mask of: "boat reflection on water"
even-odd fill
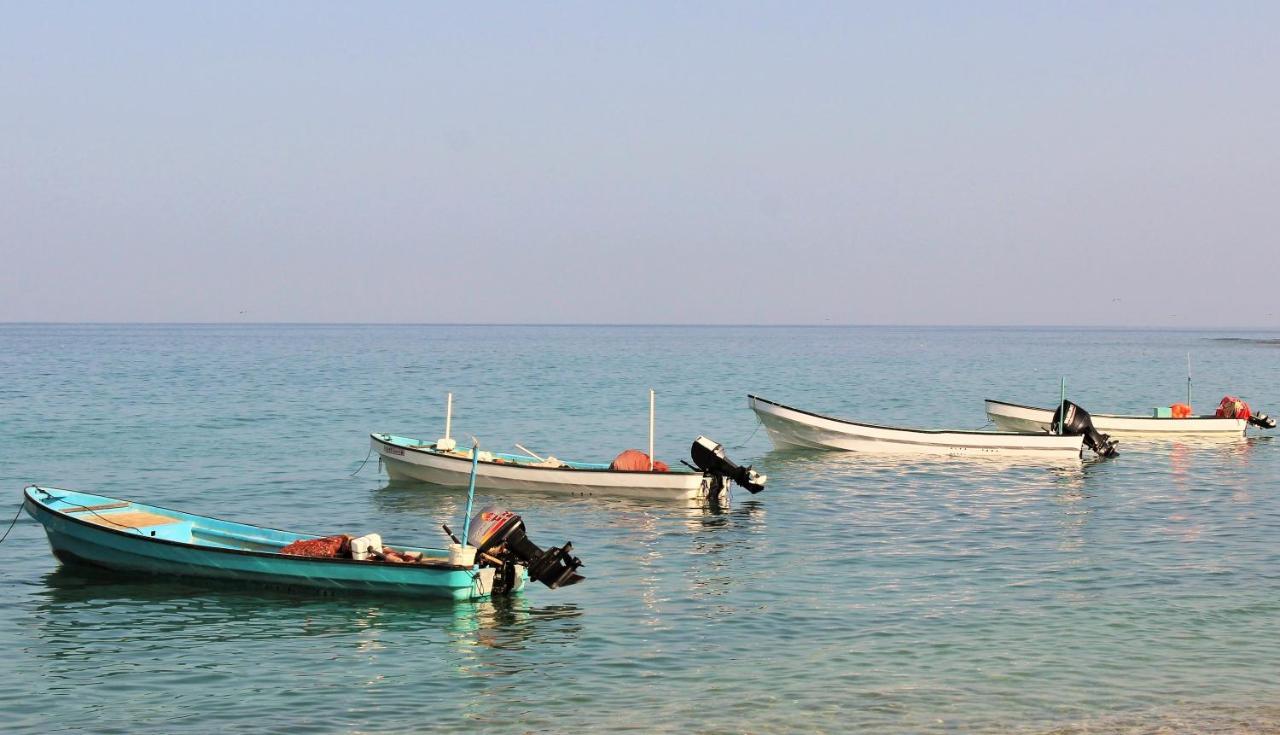
[[[24,612],[25,652],[38,674],[43,695],[74,694],[108,687],[129,692],[104,709],[101,697],[62,696],[59,713],[77,731],[129,731],[137,722],[164,717],[166,732],[179,718],[200,723],[203,730],[330,731],[332,725],[317,726],[317,718],[339,722],[363,720],[406,706],[413,716],[492,717],[522,705],[521,688],[540,682],[547,669],[571,670],[580,663],[579,643],[583,636],[583,611],[571,602],[541,606],[519,595],[486,601],[452,603],[447,600],[378,599],[356,596],[296,597],[284,592],[228,589],[133,580],[64,568],[34,580],[33,605]],[[8,726],[28,720],[34,733],[44,714],[11,709]],[[289,703],[264,706],[261,697],[281,692]],[[497,688],[468,682],[510,680]]]
[[[575,604],[533,605],[522,594],[468,604],[469,614],[457,614],[448,629],[450,647],[459,655],[458,670],[474,676],[499,676],[523,673],[531,669],[527,659],[510,653],[536,647],[550,649],[564,648],[576,642],[583,632],[583,610]]]
[[[773,570],[760,566],[760,559],[768,553],[766,529],[767,513],[764,504],[757,500],[747,500],[728,508],[713,509],[697,518],[686,518],[684,525],[691,535],[691,546],[698,563],[688,568],[686,574],[687,583],[693,599],[723,597],[739,586],[763,584],[763,577],[772,576]]]
[[[1240,472],[1221,472],[1224,467],[1243,469],[1249,465],[1259,444],[1272,441],[1272,436],[1213,441],[1200,440],[1190,441],[1179,440],[1161,448],[1161,456],[1168,457],[1174,487],[1181,492],[1228,488],[1238,498],[1248,500],[1249,485]]]
[[[1070,491],[1083,491],[1086,475],[1106,465],[1106,460],[1091,458],[1077,464],[1029,463],[1016,458],[988,457],[953,460],[948,457],[875,455],[787,449],[770,451],[760,464],[778,476],[785,475],[793,486],[828,485],[859,493],[879,488],[892,493],[895,483],[902,482],[934,486],[935,492],[947,493],[955,489],[1037,497],[1043,493],[1046,483],[1055,488]]]
[[[750,499],[727,504],[711,504],[702,506],[697,509],[703,512],[693,513],[683,513],[686,527],[693,532],[703,529],[723,527],[731,524],[734,520],[763,519],[766,509],[764,502],[754,499]]]
[[[141,582],[129,575],[64,566],[44,576],[41,600],[33,614],[33,631],[53,658],[74,657],[75,652],[138,650],[139,646],[162,648],[182,643],[206,645],[243,641],[322,638],[330,645],[344,643],[351,651],[370,652],[382,649],[388,636],[401,642],[421,634],[459,644],[505,649],[519,649],[543,636],[562,640],[576,636],[577,624],[543,626],[546,621],[565,621],[579,617],[583,612],[574,604],[535,605],[521,594],[476,601],[459,601],[349,595],[298,595],[291,592],[225,583]]]
[[[501,494],[487,493],[478,489],[476,493],[476,508],[488,503],[497,503],[526,516],[540,512],[562,514],[565,508],[590,510],[604,508],[624,511],[635,510],[684,513],[691,518],[733,507],[742,499],[755,497],[742,490],[730,491],[728,503],[704,498],[670,500],[666,499],[569,495],[538,490],[523,490]],[[462,504],[446,493],[436,492],[438,486],[427,483],[397,481],[384,483],[373,491],[372,495],[376,508],[385,513],[411,513],[419,516],[449,518],[461,513]]]

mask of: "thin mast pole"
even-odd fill
[[[654,437],[655,415],[655,392],[652,388],[649,392],[649,453],[649,471],[652,472],[654,468]]]
[[[1187,404],[1189,408],[1191,405],[1192,380],[1191,367],[1191,356],[1189,351],[1187,354]]]
[[[447,403],[446,420],[445,433],[444,437],[446,440],[450,438],[451,426],[452,400],[452,392],[448,392],[447,397]]]
[[[471,471],[469,481],[467,501],[464,521],[462,541],[464,548],[469,542],[469,529],[471,521],[473,504],[478,466],[478,452],[479,440],[473,437],[472,450],[472,460]]]

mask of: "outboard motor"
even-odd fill
[[[1274,429],[1277,425],[1276,420],[1263,413],[1257,413],[1250,416],[1248,423],[1259,428],[1268,429]]]
[[[1054,413],[1051,424],[1051,433],[1059,433],[1059,429],[1062,419],[1063,408],[1066,408],[1065,430],[1060,433],[1074,436],[1083,435],[1085,444],[1097,454],[1102,457],[1110,457],[1115,456],[1117,442],[1105,434],[1098,432],[1092,422],[1090,414],[1078,405],[1070,401],[1065,401]]]
[[[530,577],[553,589],[574,584],[585,579],[575,571],[584,564],[571,554],[572,544],[567,542],[561,547],[553,547],[543,550],[528,539],[522,517],[508,510],[497,506],[486,506],[473,517],[467,542],[477,550],[477,555],[482,564],[497,567],[501,588],[509,590],[514,582],[516,565],[526,566]]]
[[[753,494],[761,492],[767,480],[767,476],[759,474],[749,466],[743,467],[736,464],[727,458],[722,445],[704,436],[699,436],[693,443],[691,449],[691,457],[697,469],[716,477],[722,486],[725,478],[730,479]]]

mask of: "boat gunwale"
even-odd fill
[[[947,434],[976,435],[990,437],[1017,437],[1022,438],[1043,436],[1061,439],[1060,435],[1019,432],[999,432],[975,430],[931,429],[921,429],[865,423],[842,419],[796,408],[754,395],[748,394],[749,399],[771,405],[805,415],[846,425],[883,430],[932,435]],[[1083,436],[1078,437],[1083,444]]]
[[[98,531],[104,531],[133,539],[196,550],[308,562],[371,565],[408,569],[417,569],[423,572],[438,571],[472,572],[474,568],[435,561],[410,563],[395,563],[375,559],[363,560],[301,556],[281,553],[209,546],[132,533],[125,530],[91,522],[54,508],[38,500],[30,494],[30,490],[73,492],[79,492],[63,488],[29,485],[23,489],[24,506],[30,501],[36,508],[54,516],[72,521],[85,527]],[[134,507],[146,508],[192,516],[225,523],[312,538],[325,538],[319,535],[307,534],[264,526],[255,526],[209,516],[201,516],[158,506],[137,503],[133,501],[125,501]],[[36,514],[28,512],[34,519]]]
[[[1170,416],[1171,417],[1146,416],[1127,414],[1119,414],[1097,413],[1090,412],[1090,416],[1095,417],[1134,420],[1144,420],[1177,421],[1182,422],[1198,420],[1210,420],[1243,421],[1232,417],[1221,417],[1214,415],[1198,415],[1179,418]],[[1053,413],[1055,409],[1033,406],[986,398],[985,403],[1001,405],[1017,408]]]
[[[553,471],[563,471],[581,473],[633,474],[644,475],[685,475],[706,477],[706,473],[686,468],[672,468],[665,472],[645,470],[619,470],[608,468],[577,468],[569,466],[556,467],[519,464],[515,462],[510,463],[487,460],[478,460],[478,464],[526,470]],[[388,441],[382,438],[396,435],[371,433],[370,437],[381,444],[445,459],[460,461],[470,465],[472,460],[468,457],[456,456],[450,453],[435,449],[433,445],[407,446]],[[406,439],[410,437],[399,437]]]

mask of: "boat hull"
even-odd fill
[[[126,502],[122,507],[79,515],[54,510],[49,502],[42,502],[41,490],[69,500],[62,505],[90,507],[113,503],[114,499],[57,489],[28,488],[24,495],[24,509],[45,528],[52,552],[60,561],[161,578],[207,578],[266,586],[355,593],[468,600],[488,597],[492,590],[493,569],[450,566],[442,561],[434,566],[298,557],[264,550],[307,536],[237,524]],[[114,517],[136,524],[135,517],[170,518],[153,526],[135,525],[112,527],[102,521]],[[198,545],[200,538],[217,539],[228,546],[214,547]]]
[[[1011,458],[1069,462],[1081,460],[1083,437],[968,431],[926,431],[857,423],[806,412],[754,396],[749,396],[749,406],[757,415],[776,447],[855,451],[887,455],[941,456],[955,458]]]
[[[476,489],[487,492],[533,491],[571,495],[626,497],[663,500],[700,499],[707,497],[712,482],[700,472],[635,472],[601,469],[563,469],[481,461],[476,464]],[[467,487],[473,463],[468,457],[438,452],[429,444],[407,445],[410,440],[385,434],[372,434],[371,447],[377,452],[391,480],[422,482],[447,487]]]
[[[1183,418],[1164,418],[1102,414],[1090,414],[1093,424],[1098,431],[1112,436],[1145,437],[1164,437],[1197,436],[1229,438],[1245,436],[1247,421],[1240,419],[1203,416]],[[986,404],[987,417],[1002,431],[1032,433],[1043,433],[1049,430],[1054,410],[1020,405],[987,399]]]

